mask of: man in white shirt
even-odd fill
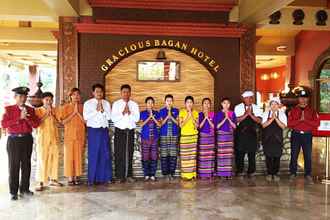
[[[255,158],[258,147],[257,132],[257,127],[261,122],[262,112],[258,106],[253,103],[253,99],[254,93],[251,91],[245,91],[242,95],[243,102],[235,106],[235,113],[237,117],[238,126],[236,130],[235,147],[236,173],[237,176],[243,176],[245,154],[248,154],[248,169],[247,171],[248,177],[253,177],[255,173],[256,169],[256,163]]]
[[[92,89],[94,98],[90,99],[84,103],[83,113],[83,117],[86,121],[88,132],[88,185],[99,184],[107,184],[112,178],[112,166],[110,142],[108,129],[109,125],[109,121],[111,118],[111,107],[109,102],[104,99],[104,89],[103,85],[99,84],[95,84]]]
[[[139,120],[140,114],[138,104],[130,99],[131,93],[131,87],[126,84],[121,86],[121,96],[122,98],[114,102],[113,105],[111,118],[114,123],[115,129],[114,147],[115,163],[115,174],[117,179],[121,182],[127,181],[134,182],[133,175],[132,163],[134,148],[134,136],[136,124]]]

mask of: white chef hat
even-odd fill
[[[243,98],[250,97],[254,96],[254,93],[251,91],[246,91],[242,93],[242,96]]]
[[[281,104],[281,101],[279,97],[273,97],[269,100],[269,104],[271,104],[273,102],[278,102],[276,103]]]

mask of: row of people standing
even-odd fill
[[[153,109],[155,102],[152,97],[147,97],[145,101],[146,105],[146,110],[141,112],[142,138],[142,162],[144,169],[144,173],[146,180],[150,179],[154,180],[157,166],[158,140],[157,126],[160,127],[160,148],[162,174],[167,175],[169,179],[173,178],[176,166],[176,153],[178,148],[181,162],[181,178],[190,180],[197,177],[204,178],[208,178],[216,176],[231,178],[234,172],[232,163],[234,155],[236,160],[236,176],[243,176],[245,154],[247,154],[249,164],[247,172],[249,178],[255,174],[256,166],[255,156],[258,148],[257,127],[260,123],[264,127],[263,132],[263,145],[266,156],[266,162],[268,174],[267,179],[279,179],[278,174],[280,158],[282,153],[283,139],[283,130],[287,124],[287,119],[285,113],[279,109],[280,103],[279,98],[270,99],[270,110],[264,113],[253,103],[253,92],[247,91],[242,94],[243,99],[243,103],[236,106],[234,111],[230,110],[231,101],[227,98],[222,98],[221,103],[222,109],[218,112],[211,112],[211,100],[207,98],[202,99],[202,111],[198,113],[194,107],[194,100],[192,96],[185,97],[185,108],[180,111],[173,106],[173,95],[165,95],[165,107],[160,109],[159,113]],[[171,148],[172,156],[167,152]],[[172,167],[172,170],[168,171],[168,167]]]
[[[145,98],[146,110],[141,112],[140,121],[142,128],[141,140],[142,144],[142,162],[146,179],[154,180],[157,167],[157,156],[160,155],[162,174],[170,179],[174,178],[177,161],[177,154],[179,150],[181,174],[181,178],[189,180],[197,177],[208,178],[215,176],[230,178],[234,174],[232,161],[235,156],[236,176],[243,177],[245,156],[248,155],[248,162],[247,177],[254,177],[256,170],[256,153],[259,148],[258,128],[262,129],[262,135],[261,139],[266,161],[267,175],[265,179],[277,181],[281,178],[278,176],[283,146],[283,129],[288,126],[292,129],[291,144],[290,179],[294,179],[297,174],[297,160],[301,146],[304,153],[305,178],[312,183],[311,170],[312,138],[312,131],[318,127],[319,123],[318,114],[308,104],[308,93],[303,90],[299,93],[298,104],[289,114],[289,123],[285,112],[281,108],[281,101],[277,96],[269,101],[269,109],[264,113],[254,102],[254,93],[246,90],[242,95],[243,102],[239,104],[231,111],[230,100],[224,97],[221,101],[221,110],[215,113],[211,111],[211,100],[205,97],[202,102],[202,111],[198,113],[194,107],[194,98],[188,95],[185,99],[185,108],[179,110],[173,106],[174,99],[172,95],[165,95],[165,105],[158,113],[154,108],[155,100],[151,97]],[[157,127],[160,127],[159,135]]]
[[[185,97],[185,108],[180,110],[173,106],[174,97],[169,94],[164,97],[165,106],[158,111],[154,109],[155,100],[151,97],[147,97],[145,101],[146,105],[146,110],[142,111],[140,117],[141,124],[142,162],[145,178],[145,180],[155,180],[155,176],[157,168],[158,155],[160,155],[162,174],[166,176],[169,180],[173,179],[177,165],[178,151],[180,156],[181,178],[189,180],[198,176],[202,178],[209,178],[215,176],[221,176],[232,177],[233,132],[236,127],[236,118],[234,112],[229,110],[230,104],[229,99],[225,98],[222,101],[223,110],[216,114],[210,111],[211,107],[211,100],[205,97],[202,102],[202,107],[203,111],[198,113],[194,108],[194,100],[192,96]],[[215,133],[220,132],[218,144],[216,144]],[[160,128],[158,133],[158,127]]]
[[[32,128],[37,128],[38,182],[37,190],[43,190],[45,184],[56,186],[63,185],[58,181],[59,143],[57,124],[61,122],[64,126],[64,173],[68,180],[68,185],[79,185],[82,169],[85,140],[85,126],[88,133],[88,184],[106,183],[112,180],[112,162],[109,135],[109,120],[114,121],[115,131],[115,144],[114,148],[116,177],[120,182],[129,181],[134,181],[133,176],[132,162],[134,147],[134,130],[139,119],[141,124],[142,162],[146,179],[155,180],[158,156],[160,155],[162,174],[170,179],[174,178],[179,153],[181,164],[181,178],[190,180],[197,177],[206,178],[214,176],[223,176],[229,179],[233,174],[233,167],[232,160],[235,154],[236,175],[242,176],[244,168],[244,156],[248,155],[249,166],[247,172],[249,177],[255,174],[255,155],[258,145],[256,127],[261,123],[263,127],[263,144],[268,174],[268,179],[278,179],[278,172],[283,143],[282,130],[287,124],[286,115],[279,110],[280,100],[276,99],[271,100],[270,110],[263,114],[257,106],[253,104],[253,92],[247,91],[242,94],[243,102],[235,107],[234,111],[230,111],[230,99],[224,98],[221,102],[222,109],[218,113],[211,112],[211,99],[205,98],[202,102],[202,111],[198,113],[194,108],[194,98],[188,95],[185,100],[185,108],[180,111],[172,105],[174,100],[173,95],[165,95],[165,106],[158,111],[153,110],[154,100],[151,96],[146,99],[146,110],[140,113],[137,103],[131,100],[131,88],[128,84],[121,87],[121,98],[113,103],[112,110],[109,102],[104,99],[104,87],[99,84],[95,84],[92,89],[94,98],[86,101],[83,106],[80,102],[80,91],[76,88],[71,89],[70,102],[58,108],[52,106],[53,95],[47,92],[43,94],[43,106],[34,110],[25,104],[29,89],[24,87],[14,88],[16,104],[7,107],[2,121],[2,127],[7,129],[9,135],[7,146],[9,159],[10,181],[10,192],[13,199],[17,198],[18,188],[23,196],[33,194],[29,189],[29,179],[31,167],[30,160],[32,149]],[[291,161],[290,166],[291,176],[295,177],[297,170],[297,158],[302,145],[305,161],[305,177],[311,177],[311,130],[318,126],[318,115],[307,105],[308,99],[305,95],[301,95],[298,106],[289,113],[289,127],[293,129],[293,134],[291,140]],[[19,187],[19,173],[21,167],[22,173],[22,179]]]

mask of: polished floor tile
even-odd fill
[[[107,186],[102,186],[86,187],[88,186],[52,188],[41,193],[37,193],[32,197],[20,199],[16,201],[10,201],[6,186],[0,186],[0,219],[48,220],[57,219],[117,219],[121,220],[158,219],[190,220],[213,219],[244,219],[307,220],[314,220],[330,219],[330,187],[319,183],[312,185],[305,184],[302,177],[294,182],[289,182],[284,176],[279,183],[267,183],[263,177],[257,177],[255,181],[247,179],[227,181],[223,180],[188,182],[183,182],[178,179],[171,183],[161,179],[155,183],[139,181],[133,184],[111,184]]]

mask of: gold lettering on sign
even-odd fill
[[[137,48],[135,44],[134,44],[130,45],[130,47],[131,51],[135,51]]]
[[[138,45],[139,49],[143,49],[144,47],[144,43],[140,41],[139,43],[138,41]]]
[[[132,53],[148,48],[153,47],[169,48],[173,48],[187,53],[196,59],[200,60],[200,62],[207,66],[211,71],[218,72],[220,69],[220,65],[206,53],[206,52],[195,47],[192,47],[187,43],[176,40],[170,39],[164,39],[160,40],[155,38],[154,40],[150,40],[140,41],[136,42],[119,49],[118,51],[113,53],[110,57],[106,59],[104,64],[102,64],[100,68],[104,73],[110,70],[112,65],[120,61],[120,59],[125,57]]]
[[[103,64],[101,66],[101,70],[104,71],[108,71],[109,67],[107,65]]]
[[[124,55],[125,57],[125,53],[121,48],[118,52],[119,55],[123,57]]]
[[[209,63],[210,66],[213,67],[214,67],[215,61],[213,60],[212,59]]]
[[[219,65],[216,66],[212,69],[216,72],[218,72],[220,67]]]
[[[196,55],[197,51],[197,49],[196,48],[192,48],[190,53],[194,55]]]
[[[113,63],[109,57],[105,62],[106,62],[110,67]]]

